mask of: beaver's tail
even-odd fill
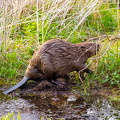
[[[29,77],[24,77],[19,83],[8,89],[3,92],[5,94],[7,94],[13,91],[21,86],[27,82],[28,79],[29,81]]]

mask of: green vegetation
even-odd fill
[[[8,113],[8,115],[1,116],[3,117],[0,119],[1,120],[15,120],[14,113]],[[20,113],[18,111],[17,120],[21,120]]]
[[[110,43],[114,45],[111,45],[110,49],[108,50],[106,55],[102,57],[99,63],[98,74],[104,79],[100,80],[100,83],[105,85],[107,86],[111,85],[109,86],[116,86],[120,87],[120,73],[119,75],[120,71],[120,53],[119,55],[120,51],[119,46],[120,45],[120,41],[115,41],[117,42],[113,43],[112,42]]]
[[[1,22],[1,28],[2,39],[0,51],[1,52],[0,57],[0,81],[7,84],[14,84],[22,78],[18,76],[23,76],[26,68],[28,64],[28,61],[31,57],[33,53],[38,47],[38,45],[44,42],[49,39],[60,38],[75,43],[77,43],[88,40],[91,38],[102,36],[107,34],[115,36],[114,35],[118,34],[119,30],[119,24],[120,22],[118,5],[114,0],[110,2],[106,1],[102,2],[102,0],[99,4],[92,0],[87,3],[83,1],[78,1],[66,2],[66,1],[59,3],[55,3],[48,1],[48,3],[37,3],[33,0],[32,3],[26,2],[24,6],[20,10],[15,8],[11,4],[11,9],[4,10],[0,12],[0,16],[3,18],[3,22]],[[97,86],[115,86],[120,87],[120,66],[120,59],[119,55],[120,51],[120,42],[115,39],[114,44],[110,47],[108,46],[109,40],[108,38],[104,38],[102,42],[100,38],[95,41],[103,43],[101,44],[106,44],[109,48],[104,56],[100,57],[101,58],[93,62],[94,67],[95,65],[94,71],[96,71],[94,75],[87,78],[85,85],[83,85],[84,87],[98,84]],[[100,51],[104,54],[105,48]],[[20,3],[16,5],[24,5]],[[113,40],[110,42],[113,43]]]
[[[16,120],[15,115],[14,113],[9,113],[6,115],[2,116],[2,118],[0,118],[0,120]],[[41,115],[40,120],[46,120],[44,119],[49,120],[53,120],[51,118],[47,118],[42,116]],[[18,112],[17,116],[17,120],[22,120],[20,114],[20,112]],[[61,120],[63,119],[58,119]]]

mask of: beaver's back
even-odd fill
[[[40,47],[35,53],[32,58],[30,64],[30,66],[34,66],[38,67],[39,71],[47,78],[49,78],[55,75],[63,76],[68,74],[69,73],[73,71],[77,71],[82,69],[84,63],[88,58],[89,57],[83,48],[81,48],[81,44],[73,44],[63,40],[59,39],[52,39],[54,40],[49,40],[42,45]],[[88,46],[87,44],[89,44],[91,44],[86,42],[86,44],[86,45],[83,46]]]
[[[46,42],[41,46],[40,47],[35,53],[32,58],[30,63],[33,67],[36,63],[36,66],[39,66],[42,71],[45,75],[46,76],[52,76],[53,74],[62,75],[66,74],[74,70],[75,69],[74,66],[74,60],[77,58],[76,53],[78,53],[78,49],[75,44],[70,43],[60,39],[57,39],[53,40],[49,40]]]

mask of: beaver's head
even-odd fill
[[[88,58],[93,56],[96,55],[96,54],[99,50],[100,49],[100,45],[98,43],[94,42],[81,42],[83,43],[79,43],[80,50],[81,50],[83,54],[86,54]]]

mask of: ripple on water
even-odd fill
[[[115,120],[120,119],[120,110],[119,108],[120,106],[118,102],[112,102],[101,96],[85,96],[84,98],[77,94],[70,94],[68,95],[64,94],[60,94],[62,95],[46,96],[47,97],[41,96],[25,96],[21,98],[15,99],[9,99],[5,101],[0,100],[0,117],[8,113],[15,113],[15,116],[17,116],[19,110],[21,117],[21,119],[24,120],[39,120],[41,116],[42,116],[54,119],[58,119],[65,118],[65,120],[101,120],[105,119],[110,120]]]
[[[17,116],[18,112],[20,112],[21,118],[23,120],[39,120],[40,115],[38,111],[36,111],[36,107],[32,104],[31,104],[25,100],[21,98],[15,100],[14,99],[10,100],[7,100],[7,101],[0,104],[0,117],[9,113],[15,113],[15,116]]]

